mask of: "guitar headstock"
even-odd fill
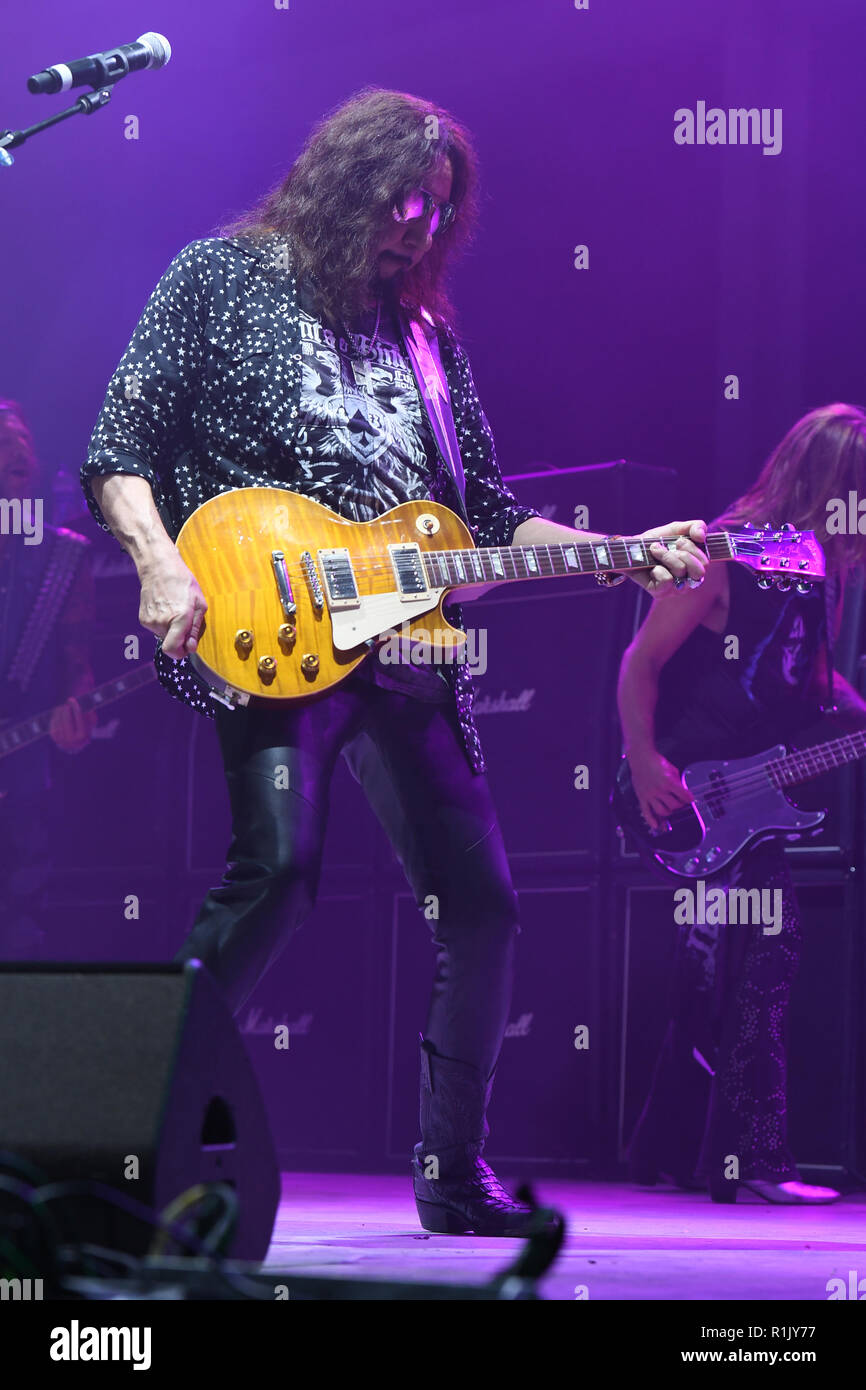
[[[801,593],[809,592],[815,582],[825,579],[825,556],[813,530],[796,530],[789,522],[778,528],[767,524],[761,527],[746,523],[741,530],[727,532],[733,558],[754,570],[760,587],[767,589],[774,586],[783,592],[794,587]]]

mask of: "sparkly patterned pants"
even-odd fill
[[[768,935],[761,924],[697,924],[680,926],[674,971],[671,1016],[649,1094],[628,1153],[634,1174],[656,1169],[680,1179],[731,1174],[730,1157],[737,1157],[739,1177],[781,1182],[798,1178],[786,1134],[786,1025],[790,992],[799,959],[801,932],[797,902],[790,874],[780,848],[765,843],[706,887],[768,889],[767,904],[781,903],[781,931]]]
[[[175,959],[201,958],[237,1013],[315,905],[332,774],[341,752],[388,836],[430,930],[435,951],[435,973],[425,1035],[441,1055],[470,1063],[487,1078],[498,1060],[510,1005],[515,940],[519,932],[516,897],[487,778],[473,773],[465,757],[454,705],[421,701],[351,676],[334,692],[300,706],[217,711],[217,724],[231,803],[233,834],[224,881],[208,893],[192,930]]]

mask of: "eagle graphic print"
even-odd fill
[[[409,361],[398,344],[400,335],[390,314],[383,310],[377,330],[371,316],[366,332],[350,333],[350,339],[337,335],[302,308],[300,326],[302,369],[300,408],[312,455],[304,465],[310,496],[320,492],[330,505],[338,492],[340,513],[362,522],[405,501],[430,496],[432,472],[438,464],[437,453]]]

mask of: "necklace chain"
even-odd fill
[[[372,358],[374,354],[373,350],[377,339],[381,320],[382,304],[382,299],[380,296],[377,303],[377,310],[376,321],[372,336],[370,339],[368,350],[364,351],[360,351],[359,354],[363,360],[368,360]]]

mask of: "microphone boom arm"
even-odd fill
[[[77,114],[89,115],[103,108],[111,98],[111,87],[107,86],[81,96],[73,105],[30,127],[18,131],[8,130],[0,132],[0,168],[9,167],[14,161],[7,151],[22,144],[32,136],[59,123]]]

